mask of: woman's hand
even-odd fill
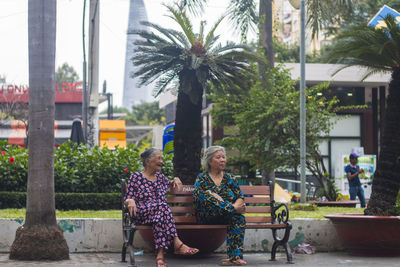
[[[183,187],[183,185],[179,177],[174,177],[174,178],[171,184],[173,189],[177,190],[178,191],[182,191]]]
[[[222,202],[224,202],[223,198],[217,194],[212,192],[211,191],[211,195],[218,200]]]
[[[127,199],[125,202],[125,204],[128,208],[131,218],[133,213],[133,216],[136,216],[137,209],[135,201],[132,199]]]
[[[240,198],[235,201],[232,206],[234,207],[236,212],[241,214],[245,212],[245,203],[243,199]]]

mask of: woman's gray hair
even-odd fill
[[[208,172],[210,168],[209,163],[213,157],[216,152],[221,151],[226,155],[225,148],[221,146],[209,146],[204,152],[202,160],[202,165],[204,170]]]
[[[143,167],[146,167],[146,159],[150,159],[152,156],[154,152],[159,151],[160,151],[160,149],[154,148],[150,148],[146,149],[144,152],[143,151],[140,155],[142,161]]]

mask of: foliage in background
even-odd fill
[[[222,140],[222,144],[235,151],[240,151],[240,157],[249,161],[251,165],[258,169],[265,169],[267,173],[278,168],[296,169],[299,164],[299,92],[295,87],[296,81],[292,80],[289,72],[279,65],[271,71],[269,83],[273,84],[268,91],[261,83],[255,81],[250,90],[237,88],[226,88],[226,92],[215,93],[211,96],[215,102],[212,114],[215,123],[220,126],[230,126],[231,134]],[[306,109],[307,133],[306,137],[307,149],[307,164],[310,170],[319,170],[312,173],[320,180],[321,185],[334,183],[326,173],[319,150],[319,145],[323,137],[327,136],[334,123],[335,113],[336,99],[329,100],[324,97],[322,92],[327,88],[328,84],[320,84],[306,89],[307,100]],[[336,200],[335,186],[330,186],[323,186],[327,191],[325,195]]]
[[[62,66],[59,66],[55,74],[55,82],[58,83],[60,90],[62,82],[63,83],[73,83],[79,81],[79,76],[75,69],[67,63],[63,63]]]
[[[74,210],[78,209],[83,210],[101,210],[120,209],[122,201],[121,193],[65,193],[55,192],[55,203],[56,209],[61,210]],[[4,192],[0,191],[0,209],[13,208],[18,208],[18,209],[26,207],[26,192]]]
[[[142,167],[139,154],[139,149],[131,144],[126,148],[117,148],[113,151],[106,148],[95,147],[90,149],[83,145],[78,145],[68,142],[63,144],[55,150],[55,192],[106,193],[120,192],[120,182],[122,178],[128,179],[132,172],[140,171]],[[26,192],[28,157],[28,149],[9,145],[7,142],[1,140],[0,145],[0,173],[0,191]],[[172,167],[172,161],[168,156],[164,161],[163,171],[170,175]]]
[[[158,100],[153,102],[143,102],[140,104],[132,107],[132,112],[128,113],[128,114],[125,118],[127,125],[162,125],[165,121],[165,110],[159,108],[159,104]]]
[[[21,148],[14,146],[9,145],[7,141],[0,141],[0,191],[26,191],[27,180],[28,160],[28,150],[25,148]]]
[[[339,23],[330,25],[327,29],[329,34],[336,34],[342,30],[350,26],[366,24],[373,18],[384,5],[386,5],[400,12],[400,2],[397,0],[359,0],[357,1],[353,1],[352,9],[343,12],[344,15],[340,19]]]

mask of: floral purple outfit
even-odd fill
[[[156,250],[160,248],[168,249],[172,245],[173,238],[177,236],[176,229],[171,210],[166,201],[166,193],[171,182],[160,172],[156,173],[157,180],[153,182],[147,179],[139,172],[134,172],[129,179],[127,192],[124,199],[134,199],[136,204],[137,210],[136,215],[133,219],[133,222],[138,225],[151,224],[153,229]]]

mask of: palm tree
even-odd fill
[[[394,206],[399,192],[400,184],[400,122],[399,124],[400,113],[400,28],[393,17],[388,16],[384,20],[387,26],[382,28],[378,29],[364,25],[352,27],[338,35],[334,44],[329,58],[333,61],[337,61],[344,64],[338,71],[351,66],[361,66],[366,68],[367,72],[364,79],[372,74],[380,72],[391,72],[391,80],[389,84],[389,93],[387,101],[379,159],[374,177],[372,188],[372,192],[368,207],[364,213],[367,215],[387,215]]]
[[[217,88],[223,85],[239,84],[245,80],[249,65],[249,60],[261,60],[256,54],[251,52],[247,46],[228,43],[224,46],[217,44],[218,36],[213,35],[222,18],[218,20],[206,36],[204,32],[204,21],[200,26],[200,32],[195,34],[191,23],[181,7],[166,6],[170,14],[169,16],[178,23],[183,32],[164,28],[158,25],[147,22],[143,23],[158,33],[143,31],[135,32],[143,39],[136,41],[137,48],[132,63],[140,68],[135,74],[139,76],[142,84],[148,84],[157,80],[153,94],[156,96],[163,92],[172,81],[177,81],[178,94],[174,134],[174,175],[180,177],[183,182],[188,184],[193,183],[200,170],[200,157],[202,145],[202,126],[201,115],[203,94],[210,83]]]
[[[55,55],[56,33],[56,0],[28,0],[29,78],[30,89],[29,94],[29,158],[26,218],[23,226],[17,229],[16,236],[11,248],[10,259],[27,260],[57,260],[69,258],[69,250],[62,231],[57,225],[55,213],[54,186],[54,123],[55,101]]]

